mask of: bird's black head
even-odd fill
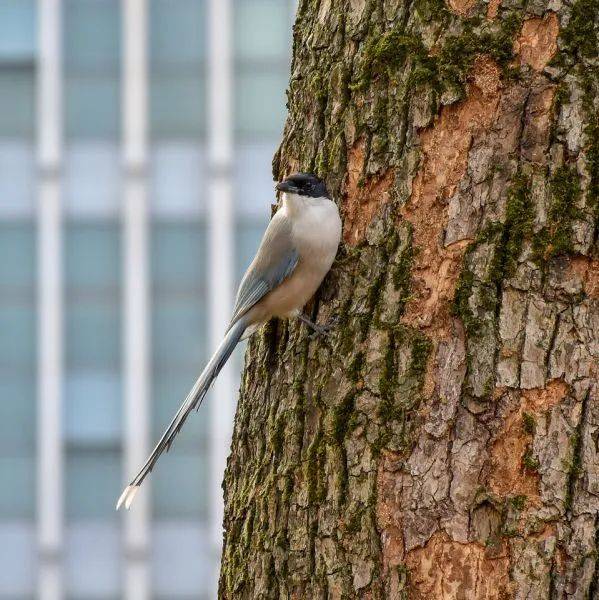
[[[281,182],[277,184],[276,189],[283,192],[292,193],[302,196],[306,196],[315,198],[322,197],[329,197],[324,181],[323,181],[313,174],[305,173],[297,173],[290,176]]]

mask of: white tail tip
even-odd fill
[[[130,485],[125,488],[125,489],[119,498],[116,505],[116,510],[119,510],[123,503],[126,509],[129,509],[134,499],[136,494],[140,486]]]

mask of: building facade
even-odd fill
[[[235,285],[252,257],[268,219],[274,194],[269,165],[283,126],[294,0],[0,0],[0,566],[0,600],[214,599],[221,539],[221,480],[227,454],[242,355],[238,352],[197,414],[192,415],[170,453],[163,456],[129,513],[113,510],[122,487],[137,470],[174,413],[225,329]]]

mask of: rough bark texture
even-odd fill
[[[325,177],[344,217],[344,240],[334,267],[309,310],[319,322],[339,319],[328,340],[311,340],[304,325],[274,321],[250,341],[225,484],[225,536],[220,585],[220,598],[431,598],[496,599],[599,598],[599,397],[599,57],[599,1],[590,0],[303,0],[299,2],[289,96],[289,115],[281,147],[273,163],[276,178],[297,170],[313,170]]]

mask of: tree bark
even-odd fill
[[[311,339],[301,323],[272,322],[250,340],[225,482],[225,530],[220,583],[220,598],[398,598],[529,599],[599,597],[599,454],[599,107],[599,2],[592,0],[366,0],[300,0],[295,28],[288,121],[272,168],[277,179],[295,170],[312,170],[325,177],[344,219],[343,243],[335,265],[308,310],[322,324],[336,316],[336,326],[327,339]]]

